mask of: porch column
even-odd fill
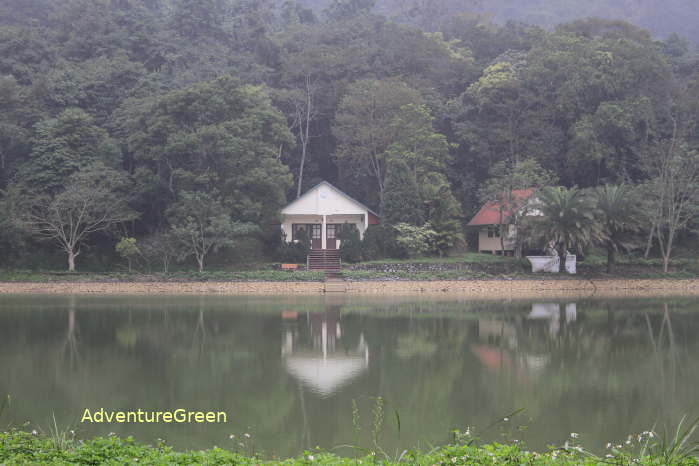
[[[327,249],[326,225],[327,221],[326,215],[322,215],[322,230],[321,234],[322,242],[322,249]]]
[[[360,234],[360,238],[362,241],[365,233],[368,228],[369,224],[369,212],[366,212],[363,217],[364,223],[364,231],[361,236]]]

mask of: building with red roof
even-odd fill
[[[513,252],[516,244],[516,227],[513,221],[515,211],[527,210],[525,215],[530,216],[542,215],[538,210],[531,207],[535,190],[531,189],[512,190],[512,206],[503,206],[499,203],[491,202],[485,203],[466,226],[478,228],[478,251],[499,254],[503,251],[507,254]]]

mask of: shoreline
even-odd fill
[[[22,294],[77,295],[200,295],[204,294],[225,295],[316,295],[321,294],[340,295],[444,295],[495,299],[567,296],[586,297],[699,295],[699,279],[581,279],[559,280],[544,279],[540,280],[474,280],[452,281],[346,281],[346,292],[326,292],[324,282],[286,282],[264,281],[234,282],[0,282],[0,295]]]

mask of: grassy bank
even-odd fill
[[[516,465],[698,465],[699,461],[689,447],[673,443],[668,445],[642,434],[621,445],[610,445],[604,455],[598,456],[586,451],[583,447],[574,444],[574,439],[564,447],[552,449],[543,453],[531,452],[516,444],[489,444],[476,446],[467,442],[455,443],[423,452],[405,451],[392,456],[381,451],[370,451],[363,457],[349,458],[322,451],[306,452],[297,458],[265,460],[259,457],[217,448],[201,451],[177,452],[165,445],[149,446],[137,443],[132,438],[122,439],[114,436],[100,437],[85,441],[74,441],[64,434],[50,436],[13,430],[0,434],[0,464],[15,465],[35,464],[62,465],[68,464],[87,465],[109,464],[182,465],[200,464],[219,465],[239,464],[296,465],[313,464],[336,465],[377,464],[452,465],[478,465],[491,464]]]
[[[170,273],[153,273],[147,274],[135,272],[131,273],[120,272],[98,273],[77,273],[42,271],[22,271],[0,270],[0,282],[19,283],[39,283],[82,282],[176,282],[231,282],[264,281],[284,282],[289,281],[322,281],[324,277],[323,272],[314,272],[298,271],[290,272],[274,270],[219,271],[195,272],[182,271]]]
[[[663,273],[659,259],[646,259],[628,256],[620,256],[614,273],[606,273],[605,257],[591,254],[578,264],[578,274],[574,276],[565,273],[557,274],[530,273],[531,268],[526,260],[487,254],[470,253],[457,257],[429,257],[406,259],[390,259],[352,264],[343,264],[343,275],[347,281],[371,281],[409,280],[414,281],[459,280],[576,279],[690,279],[699,277],[699,261],[695,258],[679,258],[672,261],[670,273]],[[248,268],[244,270],[216,270],[201,272],[180,270],[169,273],[117,272],[81,272],[0,270],[0,282],[58,283],[63,282],[238,282],[263,281],[280,282],[300,281],[305,282],[320,282],[325,278],[322,272],[310,272],[302,270],[303,265],[296,271],[280,271],[277,264],[254,264],[255,268]]]

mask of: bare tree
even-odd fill
[[[144,239],[141,243],[140,249],[148,264],[149,270],[151,260],[155,260],[160,261],[163,267],[163,272],[168,274],[170,265],[179,253],[177,240],[171,230],[162,230]]]
[[[688,224],[699,215],[699,154],[695,151],[689,151],[676,123],[671,137],[647,146],[642,158],[643,167],[650,180],[646,189],[652,209],[652,217],[649,241],[652,241],[653,233],[657,237],[663,261],[663,271],[667,272],[675,240],[678,234],[687,228]]]
[[[298,137],[301,147],[301,156],[297,188],[297,199],[301,194],[305,164],[310,137],[310,130],[311,122],[315,120],[317,116],[314,99],[314,85],[311,73],[306,71],[303,76],[303,88],[298,92],[293,93],[292,97],[294,109],[294,121],[292,127],[297,129]]]
[[[66,252],[68,260],[68,271],[75,271],[75,259],[81,254],[81,247],[86,239],[94,233],[107,230],[118,223],[128,221],[134,218],[135,214],[129,209],[124,196],[117,190],[126,183],[122,174],[100,165],[86,169],[73,175],[64,190],[52,196],[42,196],[32,199],[21,220],[36,236],[53,242]]]

